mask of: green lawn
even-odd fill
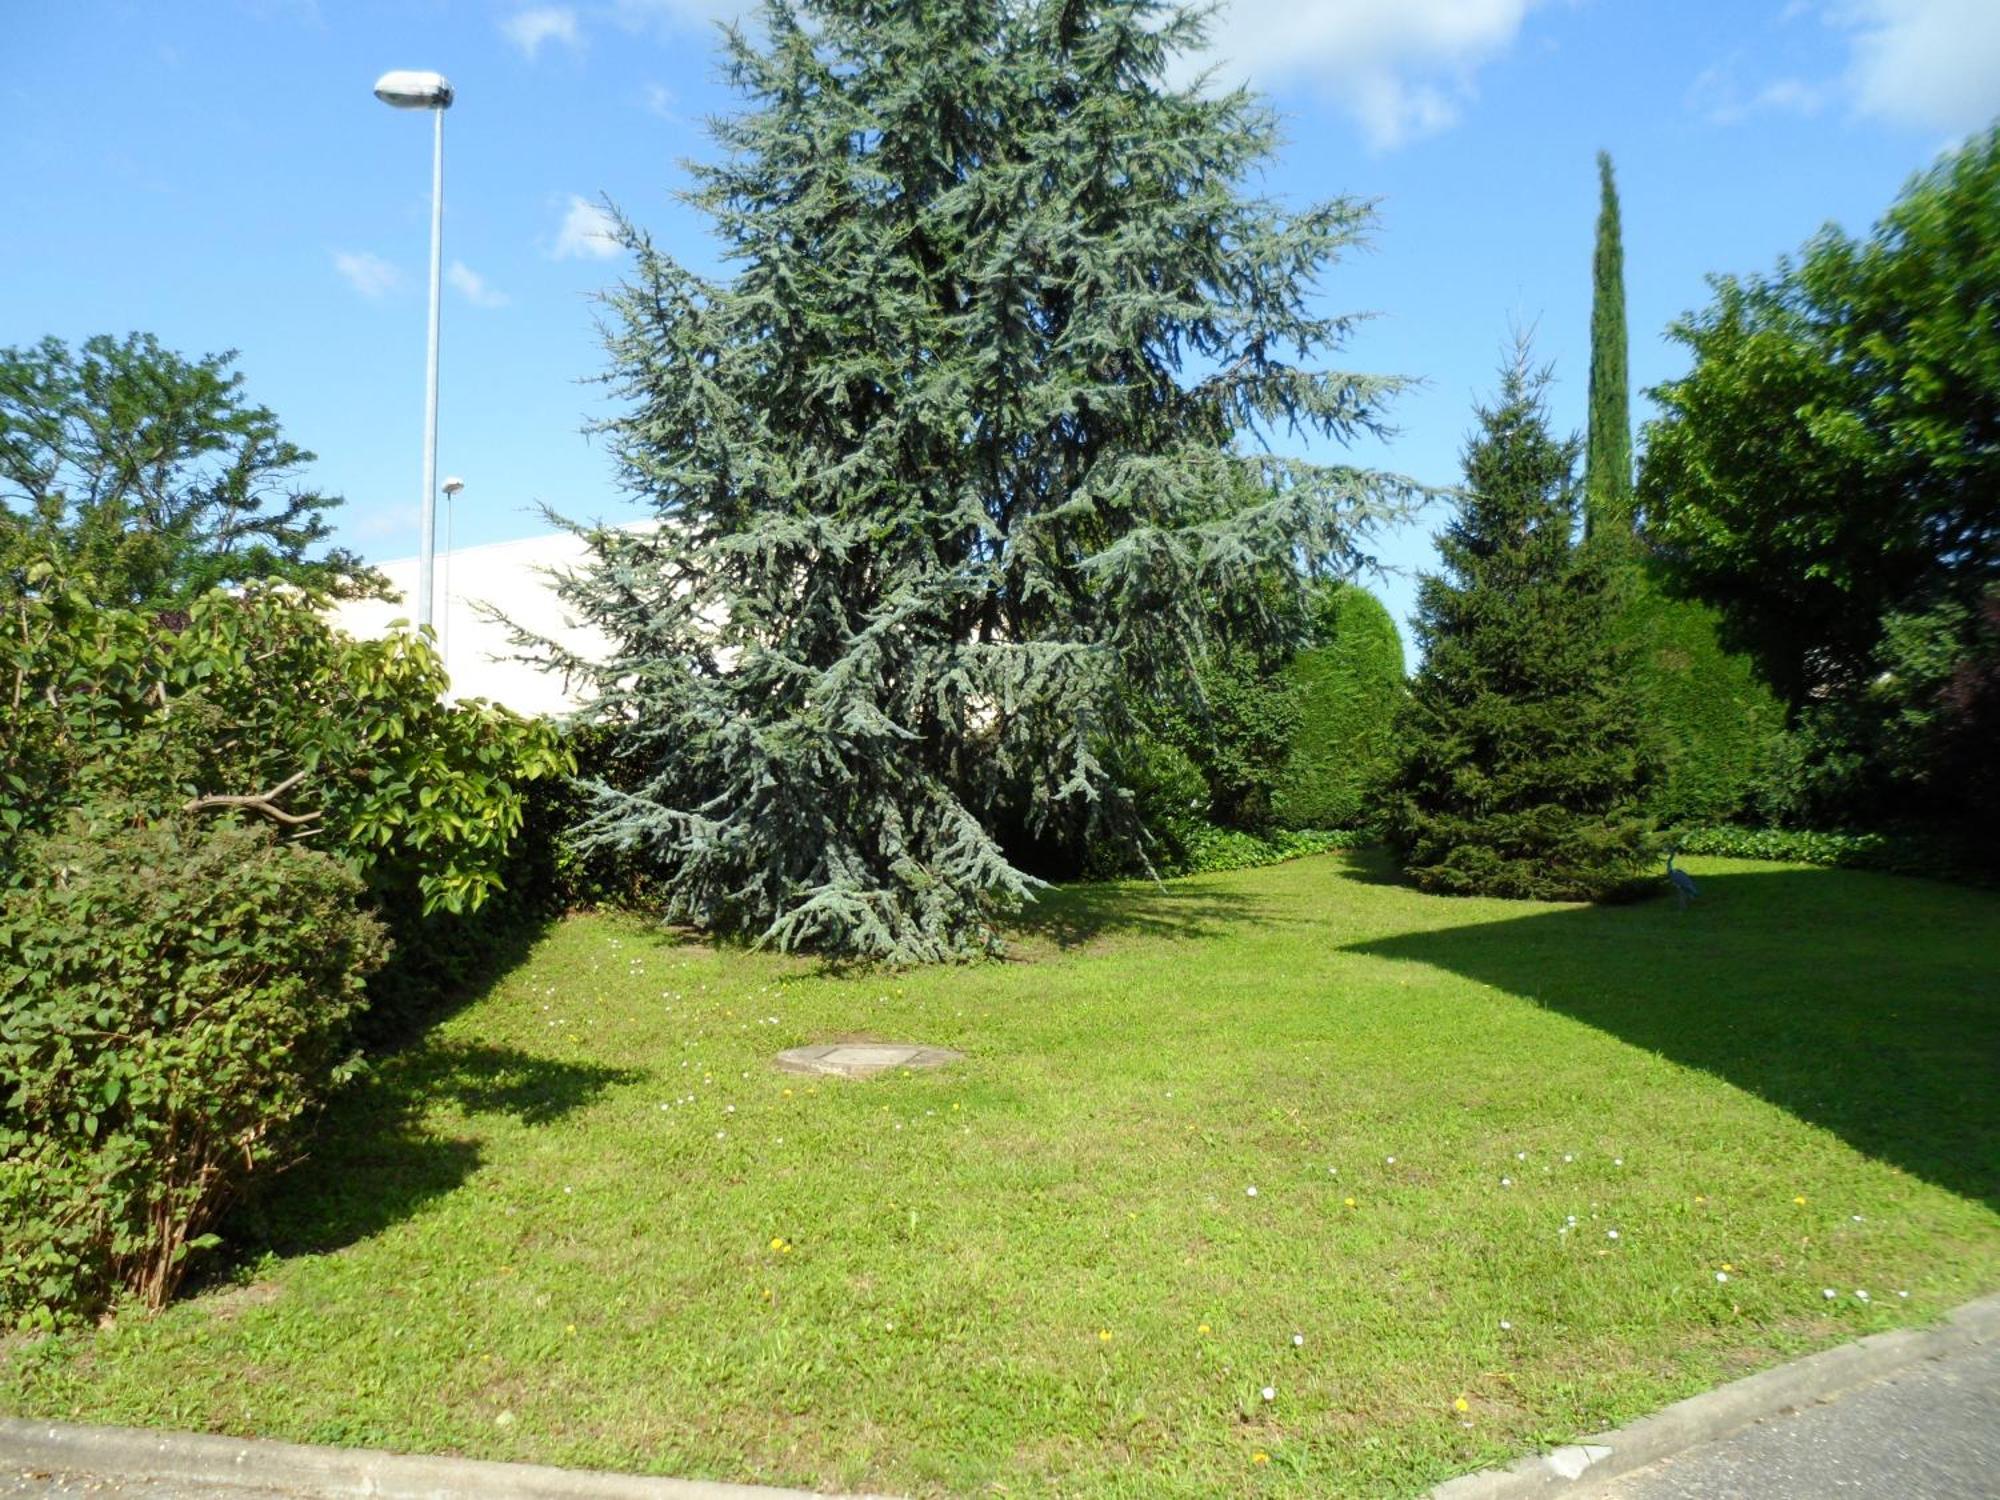
[[[318,1152],[255,1215],[268,1248],[230,1285],[144,1319],[0,1354],[0,1406],[23,1413],[741,1480],[924,1494],[1410,1494],[1443,1477],[1611,1424],[1779,1358],[1885,1327],[1926,1321],[2000,1283],[2000,896],[1926,882],[1726,860],[1692,860],[1704,898],[1606,909],[1428,898],[1360,854],[1170,884],[1062,892],[1001,964],[883,976],[672,941],[630,921],[582,917],[551,928],[523,963],[342,1103]],[[944,1043],[969,1055],[946,1073],[813,1085],[769,1067],[780,1048],[854,1036]]]

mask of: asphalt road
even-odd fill
[[[1720,1442],[1694,1449],[1613,1481],[1593,1493],[1600,1500],[1841,1500],[1996,1500],[2000,1495],[2000,1344],[1986,1344],[1937,1361],[1926,1362],[1818,1406],[1766,1420]]]

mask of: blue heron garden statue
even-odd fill
[[[1699,891],[1697,884],[1687,873],[1676,868],[1674,862],[1677,851],[1670,850],[1666,857],[1666,874],[1677,900],[1678,909],[1684,910],[1690,901],[1698,897]]]

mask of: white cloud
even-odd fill
[[[510,299],[487,282],[485,278],[461,262],[454,260],[445,273],[445,280],[475,306],[486,308],[495,308],[507,305]]]
[[[1529,12],[1551,0],[1234,0],[1217,16],[1208,53],[1177,66],[1174,81],[1185,83],[1213,63],[1223,83],[1247,80],[1261,89],[1295,81],[1316,87],[1360,123],[1373,147],[1386,148],[1449,128],[1474,95],[1477,72],[1513,45]],[[613,0],[610,18],[627,29],[677,33],[745,15],[751,8],[746,0]]]
[[[662,118],[671,119],[675,118],[673,107],[676,101],[676,97],[672,90],[656,82],[649,82],[643,90],[643,104],[647,112]]]
[[[607,259],[617,256],[622,248],[618,240],[616,223],[603,208],[579,196],[572,195],[552,253],[553,258]]]
[[[1476,73],[1514,44],[1530,11],[1545,0],[1237,0],[1218,17],[1209,56],[1199,61],[1219,63],[1218,77],[1230,83],[1246,77],[1262,88],[1283,81],[1299,81],[1318,88],[1359,123],[1373,146],[1381,150],[1449,128],[1475,93]]]
[[[1993,0],[1836,0],[1827,8],[1830,21],[1852,32],[1848,83],[1862,112],[1911,126],[1957,132],[1973,131],[2000,113],[2000,5]]]
[[[1809,117],[1817,114],[1827,102],[1828,88],[1796,77],[1784,77],[1751,89],[1739,79],[1740,53],[1699,73],[1686,95],[1687,106],[1710,123],[1723,126],[1736,124],[1760,112],[1789,113]]]
[[[716,21],[740,19],[754,9],[748,0],[615,0],[611,13],[613,21],[629,30],[637,31],[656,29],[672,32],[702,29]]]
[[[392,264],[369,252],[335,251],[332,256],[334,267],[356,292],[369,299],[378,299],[402,284],[401,272]]]
[[[503,34],[530,62],[536,58],[544,44],[551,41],[558,41],[573,49],[581,47],[582,39],[575,11],[566,5],[525,9],[500,23]]]

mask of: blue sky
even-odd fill
[[[712,24],[730,0],[578,0],[572,4],[347,0],[17,0],[0,64],[0,162],[11,210],[0,219],[0,344],[146,328],[187,353],[237,348],[250,388],[318,458],[314,482],[345,497],[339,540],[377,561],[414,552],[420,460],[429,179],[428,120],[375,103],[369,86],[392,66],[443,70],[460,96],[446,121],[446,288],[440,470],[466,477],[456,530],[460,546],[539,532],[538,501],[584,517],[634,515],[582,423],[602,406],[593,294],[620,276],[624,261],[593,233],[593,202],[608,195],[682,259],[712,265],[705,224],[676,201],[684,160],[710,151],[700,120],[732,106],[718,80]],[[1990,0],[1237,0],[1218,31],[1217,63],[1265,91],[1286,121],[1287,142],[1264,187],[1293,202],[1340,194],[1379,200],[1375,244],[1324,278],[1326,306],[1376,314],[1337,363],[1424,380],[1396,409],[1400,435],[1360,456],[1438,484],[1456,479],[1459,448],[1512,324],[1534,325],[1539,353],[1555,365],[1557,420],[1582,424],[1597,148],[1614,152],[1623,191],[1634,385],[1643,389],[1683,367],[1662,335],[1672,317],[1703,302],[1705,273],[1764,269],[1827,221],[1863,228],[1935,154],[2000,112],[2000,3]],[[1441,513],[1381,539],[1383,560],[1406,571],[1384,589],[1402,615]]]

